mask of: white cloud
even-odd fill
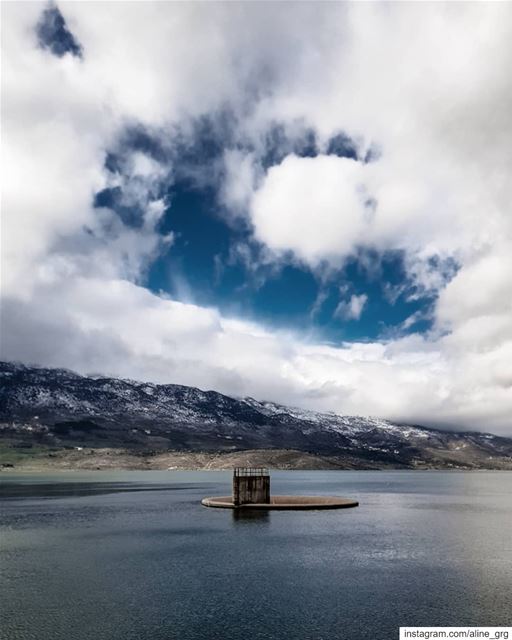
[[[368,299],[366,294],[357,295],[353,294],[348,301],[340,301],[337,306],[334,312],[334,317],[346,320],[358,320],[360,317]]]
[[[512,397],[512,295],[510,274],[512,270],[511,91],[512,5],[503,3],[446,4],[306,3],[266,6],[254,4],[100,3],[66,3],[61,7],[69,27],[83,47],[83,61],[68,55],[58,59],[37,46],[33,30],[44,4],[4,3],[2,7],[3,73],[2,215],[2,357],[204,387],[318,408],[511,433]],[[255,144],[254,156],[231,150],[225,157],[224,203],[239,216],[245,208],[266,260],[289,253],[315,270],[325,262],[337,266],[359,246],[405,250],[407,270],[419,287],[439,293],[433,335],[335,347],[309,343],[293,333],[275,333],[239,318],[227,319],[217,311],[158,297],[136,284],[164,242],[154,230],[164,208],[158,181],[172,178],[172,169],[136,153],[116,179],[128,201],[141,209],[143,222],[139,231],[124,224],[109,208],[93,209],[93,194],[115,184],[104,168],[105,154],[128,124],[144,123],[169,138],[178,124],[185,133],[193,117],[216,112],[230,106],[236,135]],[[356,139],[361,159],[372,142],[382,148],[379,160],[369,163],[323,155],[311,159],[290,155],[263,176],[258,156],[266,130],[274,122],[309,124],[323,143],[341,129]],[[364,308],[363,296],[352,296],[345,311],[355,319]],[[449,283],[445,260],[457,261],[460,270]],[[431,256],[438,256],[440,268],[432,267]]]
[[[512,89],[507,69],[512,59],[511,35],[512,11],[510,5],[435,5],[417,4],[380,6],[369,2],[344,6],[341,15],[331,9],[332,25],[329,34],[339,34],[323,49],[317,49],[308,73],[304,70],[288,90],[274,93],[259,108],[268,117],[306,119],[323,138],[341,128],[360,142],[361,154],[372,140],[382,149],[379,160],[368,165],[357,179],[377,204],[374,217],[363,227],[353,225],[361,216],[348,217],[346,227],[342,227],[336,212],[350,204],[350,199],[339,200],[340,191],[318,190],[324,160],[323,156],[305,161],[300,170],[300,191],[290,182],[292,159],[271,170],[261,188],[255,191],[251,214],[257,237],[284,251],[291,250],[314,267],[321,260],[335,261],[354,250],[361,241],[380,249],[405,249],[411,274],[421,284],[433,285],[434,270],[423,267],[430,256],[452,257],[463,264],[503,234],[510,238],[512,217],[509,212],[512,189],[510,179],[512,128],[507,114],[512,106]],[[275,210],[273,195],[288,193],[290,213]],[[309,246],[306,238],[298,238],[295,229],[307,229],[313,238]],[[305,191],[311,207],[300,207],[300,198]],[[350,176],[343,179],[350,194],[353,186]],[[282,228],[287,224],[291,231],[287,235]],[[316,233],[317,224],[325,233]]]
[[[365,204],[368,197],[364,188],[365,165],[350,159],[333,156],[319,156],[315,158],[300,158],[291,154],[280,165],[270,168],[262,185],[255,194],[252,204],[252,217],[256,238],[277,252],[292,251],[298,258],[316,266],[323,260],[328,259],[339,265],[363,239],[371,214]]]
[[[225,176],[221,186],[220,201],[227,208],[227,213],[237,217],[244,217],[249,207],[253,192],[261,171],[261,169],[252,152],[246,153],[238,149],[230,149],[225,151],[223,160]]]

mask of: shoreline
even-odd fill
[[[472,471],[512,471],[512,461],[504,460],[490,467],[463,465],[458,465],[451,462],[441,462],[437,464],[429,464],[419,461],[413,464],[395,465],[379,461],[363,460],[347,456],[326,456],[295,450],[279,449],[271,450],[267,449],[224,452],[192,452],[176,451],[154,452],[136,452],[124,449],[109,448],[95,449],[85,447],[80,449],[30,452],[16,449],[3,449],[0,465],[0,472],[101,471],[139,471],[144,470],[211,471],[229,470],[236,466],[261,466],[281,470],[356,470],[413,471],[417,470]]]

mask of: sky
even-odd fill
[[[1,359],[164,383],[178,383],[323,411],[377,416],[403,422],[512,435],[512,5],[508,3],[128,2],[2,3],[2,152]]]

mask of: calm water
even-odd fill
[[[73,473],[25,475],[6,473],[0,475],[1,636],[7,640],[173,640],[277,639],[282,640],[397,639],[399,625],[512,625],[512,473],[412,472],[278,472],[272,475],[274,493],[337,494],[359,499],[361,507],[343,511],[254,513],[238,518],[230,511],[207,509],[198,503],[203,496],[229,493],[230,475],[224,472],[168,472]]]

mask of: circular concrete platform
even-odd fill
[[[231,496],[215,497],[210,497],[204,498],[201,502],[204,506],[217,508],[238,509],[281,510],[308,510],[349,508],[358,506],[358,502],[350,499],[326,496],[301,496],[294,495],[290,496],[272,496],[270,503],[246,503],[238,506],[234,505]]]

